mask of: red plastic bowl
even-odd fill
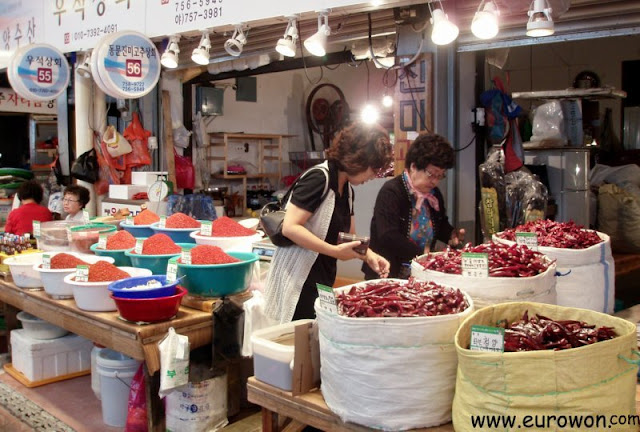
[[[136,322],[155,322],[167,320],[171,318],[177,314],[183,296],[187,294],[187,290],[181,286],[176,286],[176,294],[172,296],[152,298],[141,298],[137,299],[131,298],[123,298],[115,296],[110,291],[110,296],[115,302],[121,317],[129,321]]]

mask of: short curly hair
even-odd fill
[[[372,168],[374,172],[381,173],[385,171],[391,166],[393,159],[392,147],[386,130],[377,125],[369,125],[359,122],[342,129],[334,139],[330,147],[326,151],[327,159],[336,163],[339,169],[350,175],[355,175]]]
[[[21,184],[18,189],[17,192],[18,199],[21,201],[28,199],[32,199],[38,204],[40,204],[43,198],[43,189],[41,185],[37,181],[33,180],[29,180]]]
[[[408,170],[413,163],[418,170],[423,170],[429,165],[433,165],[439,168],[445,169],[449,169],[454,166],[455,158],[454,151],[448,140],[443,136],[436,134],[422,134],[415,139],[408,149],[405,161],[405,166]]]
[[[90,191],[85,187],[78,185],[69,185],[64,190],[63,196],[70,194],[74,195],[78,198],[81,208],[83,208],[89,203],[90,199]]]

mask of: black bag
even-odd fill
[[[280,202],[272,202],[267,204],[261,209],[259,218],[262,229],[275,246],[283,247],[293,245],[293,242],[282,234],[282,227],[285,215],[285,207],[294,188],[302,177],[313,169],[317,168],[322,170],[326,176],[326,181],[322,199],[323,201],[328,192],[329,175],[328,170],[324,166],[318,165],[311,168],[301,175],[290,187],[285,195]]]
[[[99,178],[99,166],[96,151],[95,149],[91,149],[78,157],[73,163],[71,167],[71,177],[94,184]]]

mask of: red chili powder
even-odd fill
[[[72,255],[65,253],[59,253],[52,257],[50,261],[50,269],[63,269],[74,268],[79,265],[88,265],[88,263]]]
[[[166,219],[165,228],[200,228],[200,222],[193,218],[183,213],[178,212],[170,216]]]
[[[161,219],[157,214],[147,209],[145,209],[133,218],[134,225],[149,225],[153,223],[157,222]]]
[[[175,254],[181,252],[181,247],[175,244],[171,238],[165,234],[158,233],[144,240],[143,244],[142,255],[154,255]]]
[[[113,235],[112,235],[107,238],[106,247],[107,250],[116,250],[129,249],[135,247],[136,239],[132,234],[124,230],[122,230]]]
[[[212,236],[217,237],[228,237],[251,236],[257,233],[255,230],[249,229],[243,226],[237,222],[226,216],[224,216],[219,218],[212,222]]]
[[[88,282],[103,282],[114,281],[130,277],[130,274],[118,268],[112,264],[105,261],[99,261],[94,264],[90,265],[88,269],[89,271]]]
[[[196,265],[211,264],[224,264],[242,261],[225,253],[220,247],[207,245],[198,245],[191,249],[191,263]],[[181,258],[177,261],[181,262]]]

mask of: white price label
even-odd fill
[[[170,282],[174,282],[177,278],[177,269],[178,271],[177,262],[177,258],[172,258],[168,261],[167,270],[167,281]]]
[[[88,282],[89,274],[89,270],[88,266],[84,265],[79,265],[81,266],[77,266],[76,270],[75,281],[78,282]]]
[[[107,235],[105,234],[100,234],[97,248],[100,249],[106,249],[107,247]]]
[[[471,331],[470,349],[478,351],[504,352],[504,329],[495,327],[473,325]]]
[[[488,277],[489,275],[488,253],[481,253],[463,252],[461,257],[462,275],[468,277]]]
[[[133,216],[127,216],[125,219],[125,224],[128,225],[132,226],[136,224],[134,224]]]
[[[166,226],[166,216],[161,216],[158,224],[159,228],[165,228]]]
[[[330,287],[320,284],[316,284],[319,296],[319,303],[320,307],[326,311],[334,314],[338,314],[337,303],[334,290]]]
[[[181,252],[181,263],[190,265],[191,263],[191,251],[187,249],[183,249]]]
[[[134,253],[139,254],[139,255],[142,254],[143,248],[144,239],[137,239],[136,242],[134,249]]]
[[[32,225],[34,237],[39,238],[41,234],[41,223],[38,221],[33,221]]]
[[[538,243],[537,234],[533,232],[516,232],[515,237],[516,243],[519,245],[524,245],[533,250],[538,252]]]
[[[84,209],[82,211],[83,221],[86,225],[87,224],[90,222],[90,216],[88,210]]]
[[[205,221],[201,223],[201,226],[200,235],[207,236],[212,236],[212,222],[210,221]]]
[[[42,268],[47,270],[51,268],[51,256],[48,254],[44,254],[42,257]]]

